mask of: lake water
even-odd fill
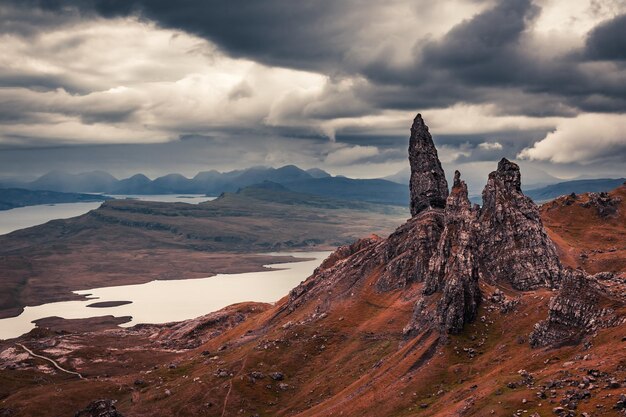
[[[95,317],[107,315],[120,316],[132,316],[132,321],[122,326],[130,326],[140,323],[162,323],[191,319],[220,309],[231,304],[245,301],[276,302],[302,281],[307,278],[331,252],[290,252],[288,253],[275,253],[271,255],[290,255],[303,258],[314,258],[308,261],[273,264],[268,266],[274,269],[258,272],[235,274],[219,274],[213,277],[181,280],[154,281],[143,284],[101,288],[75,291],[76,294],[89,295],[90,300],[59,302],[26,308],[20,316],[0,320],[0,339],[6,339],[20,336],[35,327],[31,321],[46,317],[57,316],[69,319]],[[86,307],[96,302],[114,302],[130,300],[130,304],[102,308]]]
[[[201,194],[190,194],[178,195],[167,194],[163,195],[109,195],[112,197],[119,199],[135,199],[144,201],[167,202],[180,202],[192,204],[197,204],[203,202],[213,200],[218,197],[209,197],[205,195]]]
[[[100,206],[102,202],[79,202],[75,203],[68,203],[49,205],[39,205],[23,207],[7,210],[0,211],[0,235],[9,233],[13,231],[45,223],[54,219],[65,219],[81,215]],[[181,202],[194,204],[215,199],[217,197],[208,197],[204,195],[184,194],[186,195],[118,195],[112,196],[119,199],[130,198],[147,201],[168,202]]]

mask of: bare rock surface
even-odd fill
[[[462,331],[464,324],[475,319],[481,298],[478,282],[476,230],[477,224],[478,212],[471,204],[468,198],[467,186],[460,178],[460,173],[456,171],[452,191],[448,198],[445,213],[445,228],[439,241],[437,251],[431,259],[429,267],[432,271],[425,289],[426,295],[439,291],[443,292],[437,306],[437,315],[440,326],[444,331],[455,333]]]
[[[611,314],[615,311],[611,306],[612,302],[595,279],[580,270],[566,272],[557,295],[549,301],[549,311],[547,319],[536,324],[534,329],[529,338],[532,347],[553,346],[578,343],[584,336],[593,332],[602,327],[606,327],[617,324],[616,317]]]
[[[603,218],[608,217],[612,217],[616,215],[618,211],[619,203],[621,202],[621,198],[617,197],[613,197],[606,192],[601,192],[597,193],[588,193],[589,200],[581,203],[580,204],[581,206],[586,208],[591,207],[595,208],[598,215]]]
[[[545,232],[537,206],[521,190],[521,175],[518,165],[503,158],[499,163],[497,170],[489,174],[489,178],[483,192],[483,205],[480,211],[479,248],[480,255],[479,270],[481,277],[489,282],[495,283],[502,282],[507,283],[517,290],[531,290],[542,286],[551,287],[558,285],[563,270],[554,245]]]
[[[429,208],[444,208],[448,194],[448,187],[444,172],[442,167],[428,127],[422,118],[421,114],[418,114],[414,120],[411,130],[411,134],[409,144],[409,160],[411,169],[410,186],[410,208],[412,217]]]

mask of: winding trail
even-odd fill
[[[244,371],[248,357],[248,355],[246,355],[243,361],[240,369],[230,380],[229,384],[229,388],[225,397],[221,417],[224,417],[226,414],[226,410],[229,398],[230,395],[233,387],[233,380],[236,378]]]
[[[51,363],[59,370],[68,374],[75,375],[79,377],[81,379],[85,379],[80,373],[72,371],[65,369],[59,365],[56,361],[52,359],[35,353],[21,343],[20,343],[15,344],[19,346],[22,348],[28,353],[32,356],[45,360]]]

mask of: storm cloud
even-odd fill
[[[311,1],[186,0],[177,2],[157,0],[23,0],[0,4],[0,41],[4,45],[0,60],[0,147],[7,149],[120,144],[178,143],[182,137],[219,137],[219,145],[204,154],[208,168],[223,161],[229,147],[260,153],[265,157],[241,159],[240,164],[294,162],[325,167],[335,172],[364,176],[385,176],[403,167],[408,124],[417,110],[423,112],[448,162],[485,172],[488,168],[476,168],[505,156],[520,160],[550,175],[572,175],[582,166],[586,175],[607,175],[626,160],[626,43],[626,5],[623,1],[567,0],[450,0],[445,2],[394,0],[388,2],[315,0]],[[298,149],[307,149],[306,157],[298,156]]]

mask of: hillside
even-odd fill
[[[33,331],[19,342],[83,374],[85,380],[51,371],[43,361],[28,356],[23,348],[7,342],[0,346],[4,370],[0,371],[4,412],[19,415],[97,415],[93,409],[111,416],[369,416],[373,417],[418,416],[620,416],[626,408],[625,289],[623,278],[612,274],[593,275],[566,267],[544,228],[538,207],[522,192],[519,166],[503,158],[489,177],[483,192],[484,207],[470,205],[465,184],[457,171],[450,192],[427,126],[418,114],[412,125],[409,152],[411,171],[410,200],[411,218],[386,237],[371,236],[339,248],[304,282],[275,304],[241,303],[187,322],[94,332],[54,333],[81,323],[67,323]],[[564,229],[562,237],[575,246],[581,243]]]
[[[49,204],[71,203],[80,202],[91,202],[104,201],[110,199],[110,197],[99,195],[43,191],[28,190],[22,189],[10,188],[8,189],[0,189],[0,210],[9,210],[15,208],[34,205]]]
[[[42,225],[17,231],[0,237],[0,316],[17,314],[22,306],[73,298],[72,289],[146,282],[154,279],[170,279],[208,276],[220,272],[244,272],[259,269],[272,258],[253,254],[264,252],[336,247],[372,232],[387,233],[408,216],[407,211],[398,207],[351,201],[344,201],[293,192],[277,184],[267,183],[223,195],[218,199],[200,204],[162,203],[131,200],[112,200],[82,216],[64,220],[55,220]]]
[[[544,202],[562,196],[573,193],[578,194],[592,192],[608,192],[620,186],[626,182],[626,178],[618,178],[616,179],[599,179],[579,180],[567,181],[549,185],[544,187],[525,191],[526,195],[530,197],[537,203]]]
[[[546,229],[557,246],[562,261],[567,265],[575,268],[580,267],[592,274],[603,271],[621,272],[626,271],[626,185],[622,185],[608,193],[571,194],[541,205],[541,213]]]

